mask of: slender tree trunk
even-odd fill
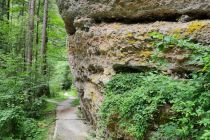
[[[22,57],[25,58],[25,56],[24,51],[25,53],[25,42],[26,44],[25,38],[26,34],[25,27],[25,23],[23,15],[24,17],[24,8],[23,8],[25,4],[25,1],[22,2],[22,7],[18,16],[18,19],[21,23],[20,34],[21,32],[20,36],[19,33],[17,37],[19,37],[19,45],[17,45],[17,54],[20,54],[21,52]],[[25,59],[24,58],[24,62],[25,62]]]
[[[29,7],[29,24],[28,26],[29,30],[28,28],[27,48],[27,56],[26,54],[27,60],[28,70],[30,70],[31,64],[32,66],[33,52],[33,43],[34,27],[34,18],[35,8],[35,4],[36,0],[30,0]]]
[[[23,0],[22,5],[22,7],[19,13],[19,14],[18,18],[22,16],[24,16],[24,10],[25,2]]]
[[[48,0],[44,0],[44,11],[43,22],[42,37],[41,53],[42,67],[42,73],[45,75],[47,72],[46,56],[47,42],[47,28],[48,12]]]
[[[40,7],[41,3],[40,0],[38,0],[37,14],[36,12],[36,14],[38,18],[36,25],[36,44],[35,55],[35,59],[37,63],[38,57],[38,52],[39,48],[38,50],[39,38],[39,31],[40,17]],[[34,66],[37,68],[37,65]]]
[[[0,21],[4,21],[6,23],[10,22],[6,20],[4,19],[6,18],[4,18],[7,13],[7,1],[5,0],[0,0]],[[7,41],[6,42],[3,38],[3,36],[8,33],[6,33],[2,30],[0,30],[0,44],[1,44],[0,48],[4,48],[4,51],[7,52],[8,47],[6,47]]]
[[[7,3],[7,20],[11,19],[10,18],[10,0],[8,0]]]
[[[6,3],[7,4],[6,0],[1,0],[0,5],[0,20],[3,20],[4,18],[5,13],[6,15],[7,10],[6,5],[7,7]]]
[[[40,0],[38,0],[38,2],[37,13],[36,13],[38,18],[36,26],[36,44],[39,44],[39,29],[40,15],[40,4],[41,4]]]

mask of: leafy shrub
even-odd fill
[[[61,90],[66,90],[70,89],[70,88],[72,84],[72,78],[70,74],[71,74],[70,70],[69,69],[68,62],[66,61],[58,61],[58,62],[54,64],[54,68],[53,73],[50,79],[50,84],[51,94],[52,92],[55,97]]]
[[[200,66],[204,66],[203,71],[210,72],[210,45],[204,45],[200,43],[195,43],[193,42],[189,39],[179,39],[174,36],[166,35],[163,34],[158,32],[153,32],[149,33],[152,39],[151,41],[152,41],[155,47],[157,47],[157,52],[156,54],[162,53],[163,52],[174,48],[179,49],[186,50],[190,51],[190,54],[188,54],[188,61],[187,63]],[[159,61],[161,61],[162,60],[155,55],[152,57],[156,59]]]
[[[30,74],[22,70],[24,64],[20,62],[24,62],[20,57],[15,55],[11,53],[7,55],[3,54],[0,55],[1,62],[0,69],[0,131],[0,138],[9,139],[27,139],[34,138],[40,131],[34,118],[38,118],[42,115],[42,110],[45,106],[45,103],[43,93],[38,92],[41,85],[46,82],[45,77],[37,77],[38,73],[34,69]]]
[[[110,92],[114,93],[115,94],[121,94],[134,88],[137,88],[141,83],[140,78],[144,78],[142,77],[145,75],[136,73],[129,74],[127,73],[123,75],[117,75],[112,78],[110,82],[106,85],[106,89],[105,89],[107,93]],[[119,84],[114,84],[114,83],[118,83]]]
[[[196,76],[192,79],[185,80],[183,79],[176,80],[170,77],[161,74],[147,73],[144,74],[140,73],[138,74],[118,74],[107,84],[106,89],[105,99],[100,109],[101,125],[111,131],[123,130],[128,135],[141,139],[145,138],[154,139],[201,139],[201,138],[205,139],[209,136],[210,124],[210,95],[208,83],[209,83],[209,78],[204,77],[209,75]]]

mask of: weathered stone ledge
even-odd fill
[[[151,32],[158,32],[169,35],[174,35],[178,38],[189,38],[197,42],[208,44],[210,43],[210,20],[204,20],[202,21],[194,21],[185,23],[167,22],[158,22],[147,24],[135,24],[129,25],[118,23],[105,24],[105,23],[89,27],[89,31],[81,30],[77,30],[74,35],[69,36],[69,59],[73,74],[75,77],[75,81],[82,103],[82,107],[86,113],[87,117],[91,122],[92,124],[96,125],[97,115],[98,108],[103,100],[103,87],[117,71],[121,69],[125,71],[126,67],[131,73],[133,69],[143,70],[146,69],[155,69],[170,74],[174,72],[181,71],[181,72],[198,70],[202,67],[185,63],[185,56],[191,52],[174,49],[162,55],[168,60],[167,66],[161,66],[151,61],[151,56],[154,52],[154,46],[151,41],[152,40],[148,33]]]
[[[210,0],[57,0],[58,5],[62,16],[65,22],[68,33],[71,34],[75,33],[76,28],[75,26],[80,26],[84,23],[84,27],[89,26],[92,22],[97,21],[128,22],[142,23],[144,21],[158,21],[162,20],[175,21],[182,15],[188,15],[192,19],[197,19],[210,18]],[[78,25],[78,21],[80,24]]]

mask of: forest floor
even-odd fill
[[[53,140],[86,140],[88,137],[88,133],[90,129],[90,127],[84,123],[84,119],[80,118],[78,115],[77,102],[75,105],[75,101],[76,103],[78,99],[76,97],[72,96],[71,95],[68,99],[59,103],[58,104],[56,112],[56,122],[54,131]]]

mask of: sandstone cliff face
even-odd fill
[[[192,53],[192,52],[180,49],[175,47],[169,51],[159,54],[159,56],[167,60],[167,65],[161,65],[151,59],[156,52],[154,45],[154,41],[149,33],[156,32],[177,37],[181,39],[186,38],[205,44],[210,44],[210,20],[207,19],[210,17],[210,0],[179,0],[175,1],[171,0],[163,0],[159,1],[153,0],[144,1],[138,0],[100,0],[102,1],[96,0],[58,0],[58,6],[65,22],[68,33],[71,34],[68,38],[69,50],[69,60],[75,80],[75,83],[78,90],[81,101],[81,106],[88,120],[96,127],[97,125],[97,113],[101,103],[103,102],[103,87],[110,79],[114,75],[119,72],[124,72],[147,71],[153,69],[155,69],[167,74],[177,75],[199,70],[203,67],[199,64],[193,63],[188,63],[186,56]],[[191,16],[192,21],[184,23],[174,21],[183,14]],[[157,20],[166,20],[168,18],[175,22],[159,21]],[[201,19],[205,17],[205,20],[193,20],[194,19]],[[150,21],[150,23],[141,23],[144,21]]]
[[[114,21],[135,22],[135,21],[140,22],[144,21],[165,20],[174,20],[181,15],[188,15],[194,18],[205,18],[210,17],[210,0],[175,0],[177,1],[171,0],[57,0],[60,12],[66,24],[66,28],[69,33],[72,34],[76,31],[74,23],[75,23],[75,20],[89,18],[100,21],[103,20]]]
[[[127,70],[132,72],[136,70],[143,71],[146,69],[158,69],[166,72],[170,71],[175,73],[179,70],[188,71],[199,69],[199,66],[188,64],[184,61],[185,55],[191,52],[171,51],[163,54],[169,61],[168,66],[161,66],[151,61],[151,55],[155,53],[154,48],[151,42],[151,38],[147,33],[154,31],[160,32],[166,34],[180,34],[181,37],[190,37],[200,42],[204,42],[209,43],[210,39],[210,19],[205,21],[196,21],[185,23],[158,22],[147,24],[141,24],[129,25],[117,23],[96,25],[91,27],[88,32],[79,30],[73,35],[69,37],[69,58],[73,73],[75,77],[75,81],[81,97],[84,109],[93,124],[96,120],[96,113],[99,106],[103,99],[102,93],[103,91],[103,87],[116,72]],[[197,26],[195,30],[191,31],[192,25]],[[201,31],[205,30],[205,34]],[[183,58],[183,62],[178,62],[182,60]]]

